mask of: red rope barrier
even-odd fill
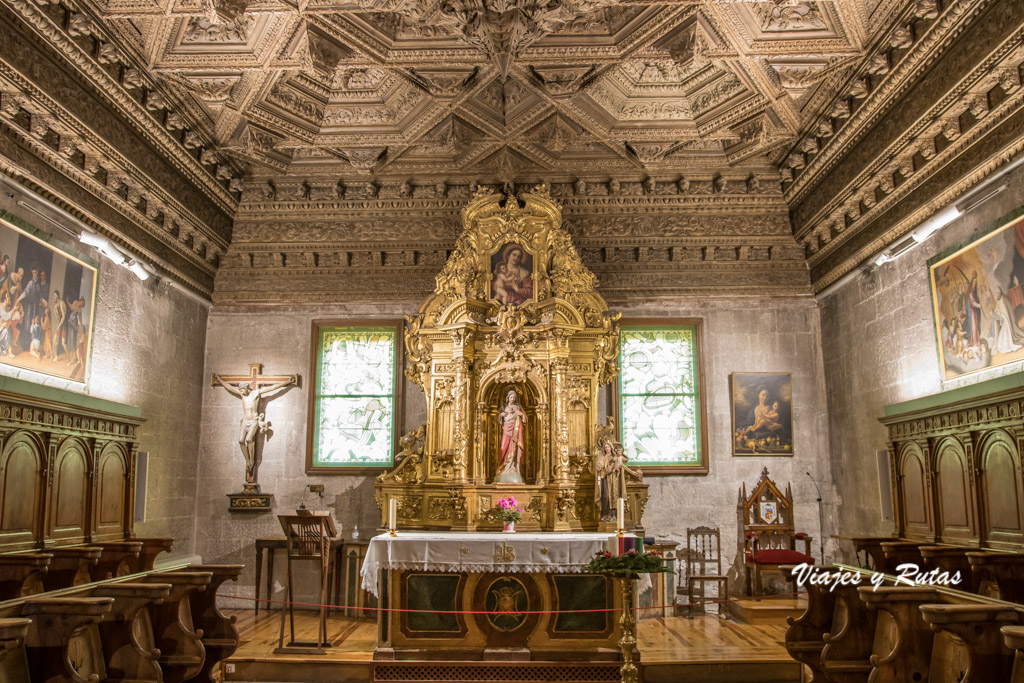
[[[505,613],[496,611],[450,610],[421,610],[381,607],[331,605],[327,604],[283,601],[234,595],[226,595],[218,593],[217,597],[272,604],[333,609],[348,609],[383,612],[428,613],[441,614],[488,614]],[[620,612],[621,608],[596,608],[577,610],[528,610],[515,612],[515,614],[569,614],[607,612]],[[698,603],[677,603],[665,605],[634,607],[633,611],[695,606],[710,604],[724,604],[734,602],[739,602],[743,598],[730,598],[721,600],[709,600]],[[763,596],[761,600],[795,596],[806,594],[805,590],[768,596]]]

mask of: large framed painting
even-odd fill
[[[534,299],[534,257],[521,243],[509,242],[502,245],[491,257],[491,269],[490,298],[500,304],[522,304]]]
[[[1024,359],[1024,216],[1019,216],[930,264],[929,275],[941,372],[947,380]]]
[[[90,357],[97,281],[97,265],[58,248],[47,241],[44,235],[10,214],[0,212],[0,363],[76,382],[85,382]]]
[[[733,373],[731,377],[733,444],[733,455],[791,456],[793,452],[792,401],[792,382],[790,373]]]

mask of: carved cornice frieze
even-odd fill
[[[5,101],[11,96],[28,107],[30,124],[28,130],[19,125],[18,112],[12,108],[1,107],[0,118],[25,146],[56,169],[121,212],[141,228],[210,276],[215,271],[218,258],[227,248],[227,240],[215,234],[201,221],[194,217],[185,205],[143,174],[128,160],[90,130],[63,113],[45,113],[47,106],[58,106],[51,100],[37,100],[35,96],[46,97],[0,63],[0,99]],[[40,121],[45,130],[33,132],[31,121]],[[102,170],[103,181],[97,180],[97,171]],[[28,91],[9,90],[20,86]]]
[[[892,159],[888,154],[863,172],[847,186],[847,190],[828,205],[832,211],[827,218],[800,231],[799,238],[807,247],[810,265],[814,266],[826,258],[838,245],[836,231],[829,229],[827,244],[821,244],[817,238],[828,228],[821,226],[842,225],[842,232],[870,222],[918,188],[935,170],[947,164],[1024,103],[1024,95],[1016,93],[1004,98],[990,116],[987,107],[982,118],[975,118],[971,127],[964,132],[957,126],[957,133],[951,141],[948,137],[941,153],[935,153],[934,138],[914,140],[909,132],[901,140],[906,151],[893,162],[886,162],[885,158]],[[898,188],[891,178],[898,173],[901,180]],[[881,200],[877,199],[876,186],[884,196]],[[935,136],[942,134],[940,130],[935,130]],[[918,155],[922,162],[914,162]]]
[[[47,132],[53,131],[57,138],[56,152],[67,160],[60,165],[74,176],[93,176],[97,167],[105,169],[106,182],[95,186],[105,188],[109,199],[120,200],[119,189],[123,184],[127,189],[126,199],[128,205],[134,208],[144,200],[146,217],[155,224],[160,217],[165,234],[176,226],[186,226],[189,232],[202,235],[211,245],[204,264],[193,251],[181,246],[180,252],[212,272],[216,262],[216,256],[227,248],[227,240],[209,229],[202,220],[195,216],[189,207],[147,176],[131,161],[109,143],[70,115],[54,100],[0,61],[0,96],[5,103],[10,97],[20,108],[29,112],[29,135],[24,137],[31,147],[52,152],[52,146],[43,142]],[[21,128],[17,122],[18,109],[5,106],[0,114],[0,120],[5,120],[14,131]],[[77,165],[69,161],[81,153],[81,162]]]
[[[1019,127],[1024,125],[1024,116],[1019,108],[1010,120],[1018,125],[1017,130],[1003,136],[1010,141],[1004,146],[996,151],[977,154],[984,160],[977,160],[971,172],[963,176],[943,178],[943,191],[913,208],[907,207],[898,222],[877,231],[870,240],[860,240],[857,249],[850,249],[842,244],[817,265],[814,280],[815,290],[821,290],[836,281],[870,256],[877,253],[903,236],[941,208],[953,202],[1024,151],[1024,137],[1019,137]],[[1003,122],[1000,127],[1006,129],[1007,123]],[[895,203],[894,207],[899,207],[901,203]]]
[[[232,246],[218,271],[214,298],[219,304],[299,301],[355,301],[382,296],[397,300],[406,298],[401,291],[418,286],[430,292],[433,275],[454,246],[463,200],[445,200],[389,201],[373,202],[377,213],[368,215],[365,209],[329,214],[317,210],[313,221],[303,209],[276,214],[245,204],[252,212],[239,217]],[[637,295],[655,298],[702,294],[748,295],[761,294],[793,295],[810,293],[804,254],[788,231],[788,216],[777,195],[748,197],[758,210],[725,209],[722,202],[716,215],[659,201],[673,197],[638,197],[655,201],[643,211],[620,201],[625,198],[580,197],[581,202],[564,206],[566,226],[584,263],[598,275],[605,295],[622,299]],[[592,199],[616,201],[617,212],[595,213]],[[422,292],[411,289],[407,296],[414,299]]]
[[[713,214],[787,215],[787,208],[780,196],[778,178],[772,173],[740,174],[729,178],[709,174],[705,176],[673,177],[659,181],[652,178],[599,180],[584,183],[585,195],[574,195],[579,181],[552,184],[552,194],[559,197],[566,216],[672,212],[682,211]],[[327,184],[327,196],[312,199],[308,194],[317,181],[298,178],[285,185],[281,179],[245,182],[236,221],[240,225],[256,217],[265,220],[281,217],[302,220],[314,215],[322,219],[344,217],[385,217],[411,211],[417,216],[438,215],[457,215],[477,185],[454,181],[444,182],[444,197],[436,196],[438,184],[419,184],[408,180],[378,188],[376,197],[367,198],[362,187],[364,181],[331,179]],[[290,188],[287,194],[282,194],[282,187]]]
[[[831,118],[835,133],[829,137],[818,153],[800,167],[800,172],[785,189],[786,197],[792,206],[801,202],[821,177],[836,167],[854,144],[868,134],[897,99],[906,94],[920,76],[931,67],[949,45],[969,27],[972,21],[993,0],[953,0],[938,18],[916,17],[917,24],[921,25],[920,36],[911,49],[903,50],[894,68],[887,68],[881,79],[868,77],[873,57],[886,54],[893,49],[890,41],[879,41],[874,52],[864,59],[860,68],[850,79],[853,87],[862,87],[866,82],[876,85],[866,97],[853,95],[849,89],[841,89],[825,119]],[[814,119],[805,127],[809,132],[817,129],[819,119]],[[849,104],[851,100],[863,100],[851,114]],[[907,20],[915,19],[912,6],[906,8]]]
[[[59,51],[68,65],[78,73],[84,81],[91,83],[106,97],[108,102],[144,137],[199,189],[229,214],[235,208],[235,199],[226,188],[185,149],[135,98],[131,97],[125,87],[116,81],[101,64],[35,4],[29,0],[3,0],[6,5],[40,38]]]

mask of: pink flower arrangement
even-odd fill
[[[499,500],[497,506],[496,516],[504,522],[517,522],[521,520],[521,515],[522,511],[514,497],[510,496]]]

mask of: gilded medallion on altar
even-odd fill
[[[562,224],[560,208],[543,184],[515,198],[480,190],[463,212],[463,231],[436,281],[436,289],[415,314],[405,318],[406,376],[425,392],[428,422],[403,437],[395,468],[376,479],[376,498],[383,524],[391,499],[397,500],[398,526],[409,529],[452,530],[497,530],[502,526],[496,514],[498,500],[512,494],[524,509],[519,527],[526,531],[616,530],[614,505],[619,497],[625,498],[626,528],[638,530],[648,492],[639,471],[628,467],[611,422],[603,423],[598,411],[598,391],[617,376],[618,314],[612,314],[596,289],[596,278],[582,262]]]

